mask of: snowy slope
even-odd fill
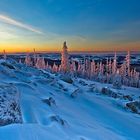
[[[21,117],[17,116],[21,121],[10,122],[12,123],[10,125],[0,126],[0,140],[140,140],[140,115],[132,110],[125,104],[134,101],[140,101],[140,89],[124,87],[120,90],[113,89],[111,85],[103,84],[78,78],[72,80],[74,81],[72,84],[68,83],[61,79],[62,76],[49,73],[45,71],[35,69],[12,61],[7,62],[1,61],[0,64],[0,87],[4,85],[13,85],[11,86],[17,90],[13,93],[18,93],[16,97],[12,95],[10,97],[19,104],[19,108],[21,113]],[[11,100],[6,99],[7,103],[11,103]],[[0,89],[0,96],[3,92]],[[2,113],[0,111],[0,117],[2,117]],[[7,92],[4,94],[8,94]],[[132,101],[130,100],[132,97]]]

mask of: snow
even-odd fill
[[[0,64],[0,87],[4,86],[8,86],[8,89],[0,88],[0,91],[4,91],[8,94],[13,88],[15,94],[10,94],[7,99],[8,103],[12,101],[11,98],[19,102],[22,119],[22,123],[13,123],[4,126],[0,125],[0,140],[63,140],[129,140],[140,140],[140,115],[136,113],[132,113],[130,110],[125,107],[125,103],[130,101],[123,98],[124,95],[128,95],[132,97],[134,101],[140,101],[140,89],[136,88],[128,87],[123,86],[122,89],[114,89],[112,85],[108,84],[103,84],[87,80],[81,78],[73,79],[74,82],[70,84],[60,79],[61,75],[52,74],[44,70],[40,70],[10,61],[11,62],[5,62],[15,67],[15,69],[11,69],[8,67]],[[108,88],[112,92],[120,96],[119,98],[115,98],[108,95],[110,94],[103,94],[102,91],[103,88]],[[49,99],[50,97],[54,99],[56,105],[52,104],[48,105],[44,100]],[[73,99],[71,94],[76,91],[77,91]],[[0,117],[2,117],[1,111],[0,113]]]

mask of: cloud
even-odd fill
[[[25,29],[29,31],[31,31],[38,34],[43,34],[43,32],[39,31],[39,30],[34,28],[29,25],[25,24],[15,20],[14,19],[7,16],[3,15],[0,14],[0,21],[5,23],[19,27]]]
[[[0,41],[11,39],[17,38],[17,36],[7,32],[0,31]]]

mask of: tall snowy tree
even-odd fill
[[[106,73],[109,73],[109,59],[107,57],[106,63],[106,67],[105,65],[106,71]]]
[[[22,63],[22,61],[20,57],[19,62],[21,65]]]
[[[104,67],[101,61],[100,63],[99,72],[102,76],[104,71]]]
[[[96,65],[94,60],[92,60],[91,65],[91,74],[90,75],[91,79],[95,76],[96,72]]]
[[[58,67],[54,62],[52,69],[53,72],[58,72]]]
[[[63,49],[61,55],[61,67],[63,72],[68,72],[70,68],[69,59],[68,48],[66,44],[66,42],[64,42],[63,47]]]
[[[28,66],[32,66],[32,61],[30,56],[28,52],[25,58],[25,64]]]
[[[112,61],[110,57],[109,66],[108,65],[109,69],[109,74],[112,74]]]
[[[112,73],[115,74],[116,74],[117,70],[117,60],[116,51],[114,57],[114,58],[112,66]]]
[[[48,60],[46,64],[46,69],[50,68],[49,67]]]
[[[35,66],[37,60],[36,51],[34,47],[33,52],[33,65]]]
[[[35,66],[39,69],[45,69],[46,67],[44,57],[39,57],[38,55],[36,65]]]
[[[85,62],[85,74],[86,78],[90,78],[91,68],[91,63],[89,58],[87,58]]]
[[[130,51],[128,51],[128,55],[127,53],[125,60],[126,60],[126,72],[129,77],[130,75]]]
[[[7,58],[6,52],[7,51],[3,50],[3,57],[5,61]]]

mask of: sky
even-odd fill
[[[34,47],[38,51],[61,51],[62,46],[64,41],[67,41],[69,51],[107,51],[140,51],[140,0],[0,0],[0,51],[1,53],[4,49],[8,52],[21,52],[32,51]]]

